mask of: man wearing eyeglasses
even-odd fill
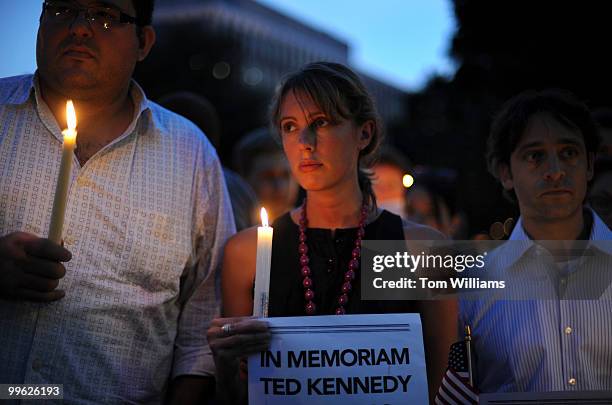
[[[131,79],[136,63],[145,59],[156,39],[152,26],[153,0],[49,0],[43,3],[36,49],[38,70],[32,75],[0,79],[0,346],[0,384],[63,384],[65,403],[160,403],[166,401],[183,404],[206,398],[213,385],[214,366],[205,337],[209,321],[218,311],[215,283],[224,241],[234,232],[231,208],[215,150],[195,125],[147,100],[141,88]],[[73,99],[78,119],[77,146],[72,170],[61,246],[46,239],[62,147],[61,129],[66,127],[65,107],[67,99]]]

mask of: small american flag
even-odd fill
[[[451,345],[449,355],[448,368],[443,378],[435,399],[435,405],[455,405],[478,404],[478,393],[477,389],[469,384],[468,361],[467,345],[466,341],[461,341]]]

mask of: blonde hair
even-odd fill
[[[347,67],[341,64],[328,62],[314,62],[306,65],[296,72],[285,76],[277,88],[270,107],[270,122],[272,134],[280,141],[280,109],[283,98],[290,92],[294,94],[300,93],[311,99],[332,121],[351,120],[357,125],[361,125],[368,121],[374,122],[370,142],[359,154],[358,175],[359,184],[365,198],[375,206],[376,202],[372,188],[369,169],[375,161],[377,152],[382,140],[382,123],[373,99],[357,74]]]

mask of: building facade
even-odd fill
[[[137,67],[136,77],[153,100],[174,91],[188,90],[204,96],[210,100],[217,109],[221,120],[223,138],[219,150],[222,157],[228,157],[235,142],[247,131],[267,124],[267,108],[276,85],[283,75],[313,61],[330,61],[349,64],[349,44],[252,0],[158,0],[154,21],[159,40],[147,60]],[[402,119],[405,93],[400,90],[365,75],[360,75],[375,98],[384,121],[388,124]]]

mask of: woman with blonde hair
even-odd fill
[[[281,142],[293,175],[307,194],[301,206],[275,220],[270,279],[269,316],[331,315],[402,312],[420,312],[422,316],[430,385],[438,384],[445,369],[448,349],[456,334],[456,310],[454,302],[380,301],[361,301],[360,279],[361,240],[426,240],[441,239],[442,235],[430,228],[402,221],[400,217],[377,208],[369,177],[365,170],[372,163],[381,140],[381,124],[372,99],[358,76],[347,67],[336,63],[319,62],[310,64],[285,79],[278,88],[271,107],[271,127]],[[209,342],[216,360],[218,384],[225,398],[234,403],[246,399],[246,383],[241,380],[239,369],[244,372],[245,364],[241,361],[245,356],[267,349],[270,337],[266,323],[249,318],[252,313],[257,237],[256,228],[250,228],[239,233],[229,240],[225,249],[222,279],[222,318],[213,320],[208,332]]]

